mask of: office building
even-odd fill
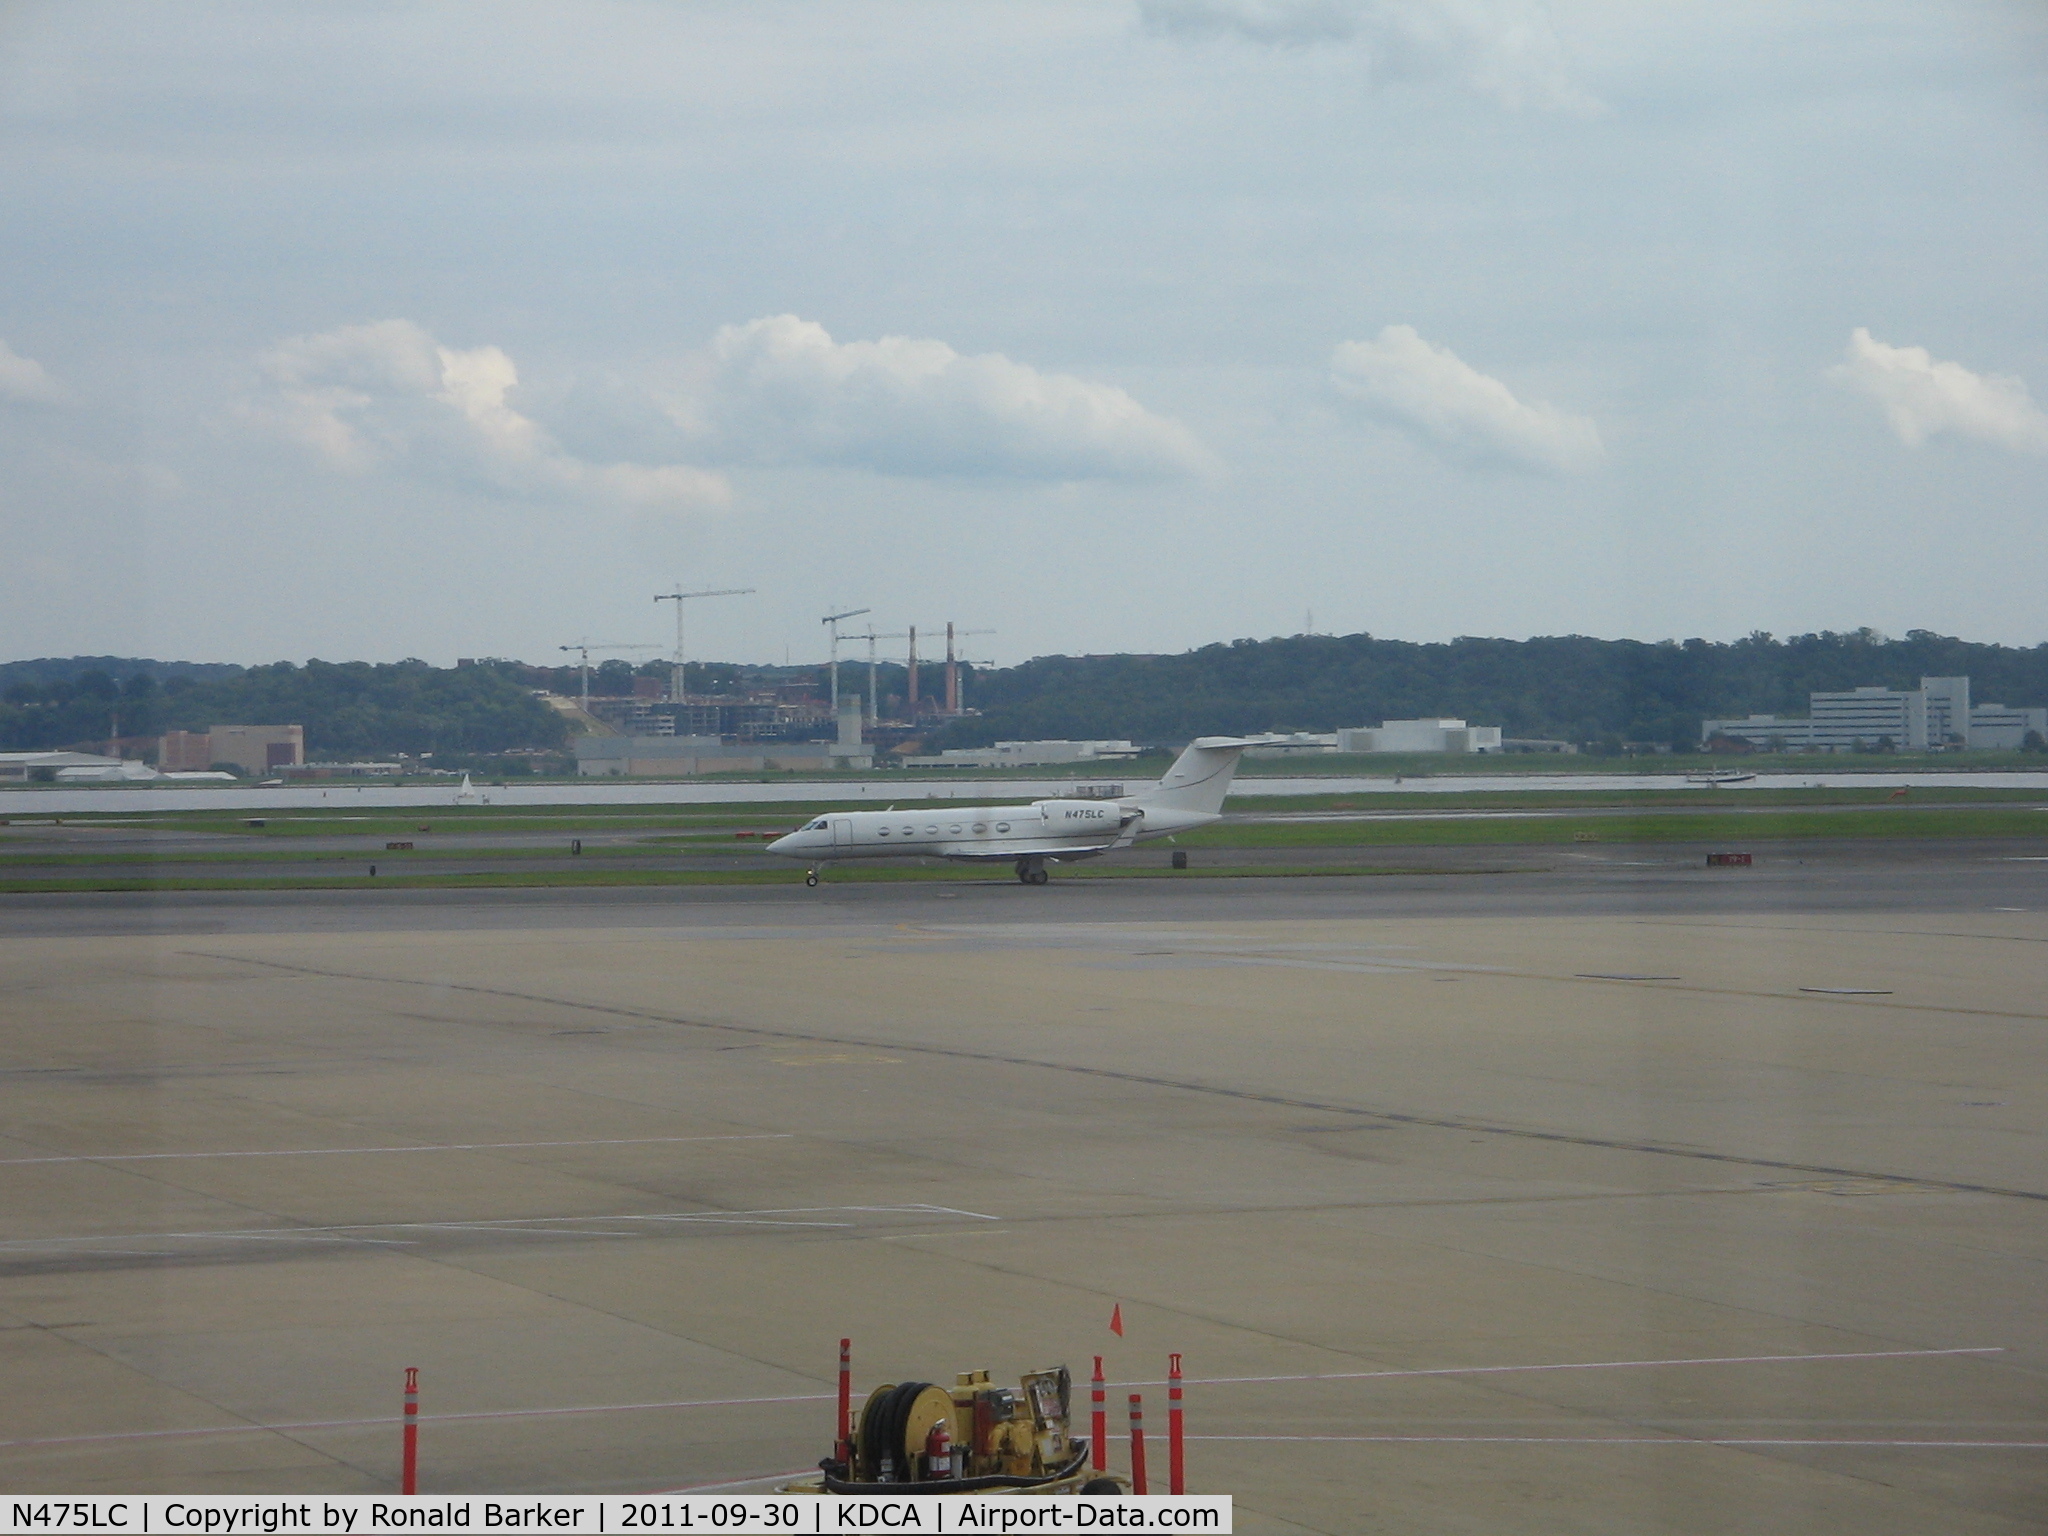
[[[1971,747],[1981,750],[2016,750],[2025,745],[2025,738],[2031,732],[2048,742],[2048,708],[2014,708],[1988,702],[1972,706],[1970,711],[1968,740]]]
[[[1925,693],[1921,691],[1896,691],[1878,687],[1864,687],[1844,692],[1817,692],[1810,694],[1809,716],[1816,742],[1847,747],[1859,742],[1868,745],[1887,740],[1900,749],[1924,750],[1930,745]]]
[[[1994,703],[1973,704],[1969,677],[1922,677],[1918,690],[1894,690],[1873,686],[1841,692],[1811,692],[1808,718],[1754,714],[1742,719],[1706,720],[1702,727],[1702,743],[1719,737],[1743,740],[1762,750],[1869,750],[1886,741],[1900,750],[1924,750],[1958,746],[1976,750],[2013,750],[2022,745],[2029,730],[2048,736],[2048,708],[2014,708]]]
[[[1964,677],[1922,677],[1920,691],[1925,703],[1927,740],[1930,746],[1967,745],[1972,727],[1971,679]]]

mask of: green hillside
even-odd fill
[[[343,758],[396,753],[487,753],[563,746],[569,734],[562,717],[535,698],[512,669],[490,664],[444,670],[413,660],[387,664],[282,662],[207,676],[177,670],[160,679],[151,662],[115,663],[120,673],[95,664],[67,674],[45,662],[44,676],[14,680],[0,696],[0,750],[34,750],[152,735],[174,728],[201,732],[217,724],[299,724],[305,727],[308,758]]]
[[[969,697],[982,714],[947,727],[938,746],[980,746],[1000,739],[1127,738],[1146,743],[1183,741],[1197,734],[1331,729],[1442,714],[1504,727],[1507,736],[1696,746],[1701,719],[1769,712],[1805,714],[1808,693],[1873,685],[1912,688],[1923,675],[1970,675],[1974,698],[2016,705],[2048,703],[2048,645],[2022,648],[1972,643],[1917,630],[1897,641],[1863,630],[1777,638],[1759,633],[1728,644],[1697,639],[1651,643],[1572,636],[1520,640],[1466,638],[1431,644],[1379,639],[1367,634],[1235,641],[1172,655],[1045,656],[1012,668],[976,672]]]

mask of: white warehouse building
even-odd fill
[[[932,767],[989,768],[1039,766],[1126,759],[1137,756],[1140,750],[1129,740],[1063,740],[997,741],[992,747],[947,749],[936,755],[906,757],[904,767]]]
[[[1502,727],[1473,726],[1461,719],[1442,717],[1385,721],[1378,727],[1339,730],[1336,734],[1336,750],[1341,753],[1499,753],[1502,749]]]

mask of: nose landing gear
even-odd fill
[[[819,875],[817,869],[812,869],[807,872],[805,880],[807,887],[816,888],[819,884]]]
[[[1049,873],[1045,867],[1043,859],[1035,857],[1021,857],[1016,862],[1016,874],[1020,882],[1029,885],[1046,885],[1049,880]]]

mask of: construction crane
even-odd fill
[[[954,623],[949,621],[946,626],[947,638],[946,682],[946,714],[956,716],[963,712],[958,668],[959,664],[955,649],[955,638],[989,635],[997,632],[991,628],[956,630]]]
[[[581,641],[571,644],[558,646],[561,651],[578,653],[580,657],[581,683],[580,704],[587,714],[590,699],[589,687],[590,673],[589,657],[592,652],[621,651],[658,651],[660,646],[647,644],[605,644]]]
[[[830,629],[830,686],[832,718],[837,719],[839,695],[837,650],[840,638],[838,624],[843,620],[872,613],[872,608],[863,608],[824,616],[820,621]]]
[[[871,624],[863,634],[849,638],[865,639],[868,644],[868,718],[871,722],[879,720],[878,669],[876,646],[878,641],[908,638],[914,640],[914,631],[904,632],[876,633]]]
[[[684,603],[691,599],[753,594],[758,589],[716,589],[691,592],[681,591],[679,582],[676,590],[670,593],[655,595],[653,601],[675,601],[676,642],[671,681],[671,696],[679,709],[687,709]]]
[[[997,665],[993,657],[970,657],[963,654],[958,661],[958,665],[963,668],[968,667],[991,669]],[[965,678],[963,674],[956,687],[956,714],[966,713],[965,698]]]

